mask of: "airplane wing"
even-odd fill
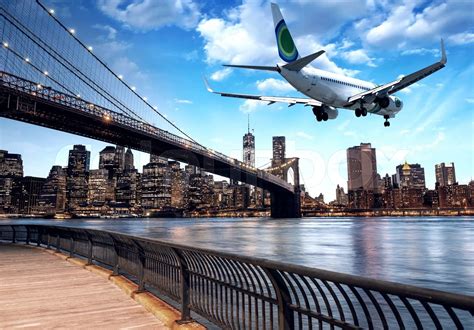
[[[258,95],[244,94],[240,94],[221,92],[214,91],[209,85],[206,79],[204,78],[207,90],[212,93],[218,94],[224,97],[229,97],[246,99],[257,100],[261,101],[268,102],[268,105],[279,102],[280,103],[286,103],[289,107],[298,104],[302,104],[306,106],[314,106],[319,107],[323,105],[323,103],[319,101],[312,99],[308,98],[288,97],[264,96]]]
[[[349,97],[346,106],[349,106],[361,100],[366,103],[370,103],[374,101],[377,96],[384,96],[392,94],[405,88],[428,76],[444,67],[447,61],[443,39],[441,39],[441,48],[442,56],[440,61],[433,64],[425,68],[408,75],[386,84],[377,87],[368,91]]]

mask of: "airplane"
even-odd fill
[[[289,30],[277,4],[271,2],[271,7],[279,56],[287,64],[272,66],[234,65],[223,65],[228,67],[278,72],[292,87],[309,98],[291,97],[281,97],[230,93],[214,91],[204,79],[208,91],[225,97],[229,97],[265,101],[270,105],[277,102],[286,103],[289,107],[299,104],[311,107],[318,122],[338,118],[338,108],[353,110],[356,117],[365,117],[368,113],[383,116],[385,128],[390,126],[389,118],[395,118],[396,114],[402,110],[403,102],[393,94],[409,86],[443,68],[447,64],[447,59],[443,39],[441,39],[441,57],[440,61],[420,70],[382,85],[377,85],[371,82],[353,78],[307,66],[326,51],[322,50],[304,57],[300,57]]]

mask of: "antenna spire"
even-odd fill
[[[248,114],[248,133],[250,133],[250,114]]]

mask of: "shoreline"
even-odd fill
[[[392,217],[396,218],[403,217],[437,217],[441,216],[445,217],[474,216],[474,208],[464,208],[460,209],[405,209],[361,210],[347,210],[343,211],[335,210],[302,210],[302,218],[335,218],[358,217]],[[23,219],[30,219],[35,220],[39,219],[62,220],[75,220],[98,219],[107,220],[132,219],[168,219],[172,217],[136,216],[125,217],[122,215],[114,217],[114,216],[99,217],[93,216],[83,217],[71,216],[62,214],[56,217],[46,217],[42,215],[1,214],[0,220]],[[206,218],[266,218],[270,217],[270,211],[245,211],[236,213],[235,211],[223,211],[225,212],[193,213],[187,214],[180,217],[174,217],[172,218],[179,219]]]

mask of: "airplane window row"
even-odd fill
[[[320,78],[323,80],[324,80],[336,83],[342,84],[348,86],[365,90],[371,90],[368,88],[352,84],[346,82],[342,82],[334,79],[323,77]]]

